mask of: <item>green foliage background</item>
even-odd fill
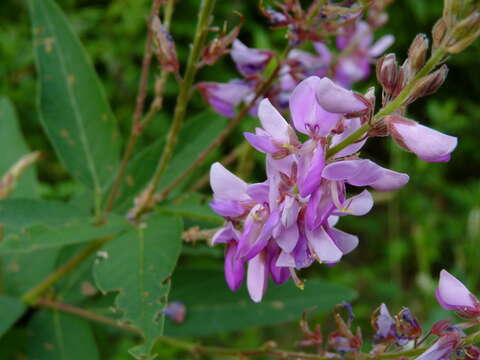
[[[478,148],[480,133],[480,85],[478,74],[480,46],[477,42],[464,53],[449,60],[450,73],[442,89],[435,95],[417,102],[409,110],[410,117],[439,130],[459,137],[459,146],[448,164],[425,163],[400,150],[387,139],[375,139],[367,146],[366,155],[396,170],[409,173],[411,177],[409,185],[391,196],[380,200],[370,215],[342,221],[342,229],[360,235],[360,247],[335,267],[313,266],[304,275],[307,279],[320,278],[355,289],[360,295],[354,306],[360,324],[367,330],[369,313],[382,302],[386,302],[394,313],[406,304],[424,323],[431,323],[442,314],[432,295],[440,269],[445,268],[462,278],[470,288],[480,295],[480,152]],[[145,36],[145,22],[150,0],[58,0],[90,56],[101,79],[123,134],[128,134],[133,109]],[[57,159],[39,123],[35,100],[36,86],[30,29],[26,4],[17,0],[2,0],[0,6],[0,95],[9,97],[15,105],[28,146],[46,152],[46,159],[39,164],[40,196],[49,199],[66,200],[82,196],[84,189],[73,181]],[[392,49],[402,61],[411,40],[419,32],[429,32],[435,20],[440,16],[443,0],[398,0],[389,8],[390,20],[380,33],[393,33],[397,39]],[[214,25],[221,26],[225,20],[234,25],[239,21],[233,10],[244,13],[246,20],[239,37],[250,46],[281,49],[284,40],[281,33],[271,31],[256,9],[257,1],[218,1]],[[249,329],[238,333],[227,332],[204,338],[207,343],[231,346],[257,346],[268,339],[274,339],[283,346],[292,346],[299,337],[296,322],[284,325]],[[194,30],[198,0],[179,0],[173,19],[172,32],[183,64]],[[122,333],[94,325],[94,332],[102,359],[120,360],[130,358],[126,350],[134,345],[134,340]],[[138,149],[144,148],[163,136],[167,128],[177,89],[173,80],[168,83],[164,111],[158,115],[139,144]],[[185,246],[179,267],[186,267],[200,264],[213,268],[221,268],[222,250],[197,246]],[[214,67],[201,69],[198,80],[223,81],[238,76],[230,59],[226,57]],[[17,359],[14,344],[27,342],[27,332],[20,326],[0,340],[0,359]],[[189,358],[173,348],[163,346],[158,348],[161,360]],[[227,153],[239,142],[240,136],[231,136],[229,141],[211,157],[212,161]],[[191,116],[207,107],[196,93],[189,109]],[[252,180],[263,179],[262,156],[257,156]],[[240,128],[250,128],[256,120],[249,118]],[[326,315],[318,315],[314,320],[323,321],[331,319]],[[368,88],[366,83],[358,91]],[[205,172],[206,166],[197,173]]]

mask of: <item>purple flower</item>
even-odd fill
[[[338,64],[335,68],[335,74],[334,79],[340,84],[345,87],[350,88],[353,83],[367,78],[370,73],[371,64],[375,58],[383,53],[395,41],[392,35],[385,35],[373,44],[373,35],[372,30],[368,24],[363,21],[358,21],[352,31],[337,37],[336,42],[339,50],[343,51],[349,48],[349,52],[345,55],[340,57]]]
[[[166,316],[170,318],[173,322],[178,323],[183,323],[185,319],[186,313],[186,307],[182,302],[174,301],[169,303],[163,312]]]
[[[228,217],[236,217],[244,215],[250,208],[252,202],[250,197],[247,192],[248,186],[245,182],[227,170],[219,163],[215,163],[211,166],[210,173],[210,182],[214,195],[213,201],[210,205],[214,211],[223,216]]]
[[[262,71],[266,66],[274,54],[272,51],[262,50],[250,48],[243,44],[240,40],[237,39],[233,41],[231,52],[231,56],[236,65],[237,69],[241,74],[245,76],[249,76],[254,75]]]
[[[438,301],[444,309],[457,311],[462,317],[471,318],[480,316],[480,304],[478,300],[465,286],[465,285],[452,275],[445,270],[440,271],[440,278],[438,287],[436,290],[435,294]]]
[[[293,130],[280,113],[273,106],[268,99],[265,99],[260,102],[258,110],[258,116],[263,127],[264,128],[256,128],[256,134],[244,133],[247,140],[253,147],[262,152],[268,153],[278,158],[284,157],[288,155],[292,152],[293,148],[299,145],[297,138]]]
[[[232,290],[237,290],[243,281],[247,265],[247,288],[252,299],[257,302],[261,300],[266,290],[269,277],[278,285],[292,278],[300,288],[304,285],[295,272],[309,266],[316,261],[333,266],[359,245],[358,236],[341,231],[335,227],[339,218],[347,215],[362,216],[368,213],[374,204],[370,191],[364,190],[353,196],[347,195],[347,185],[362,187],[368,186],[381,191],[401,189],[408,181],[408,175],[386,169],[368,160],[359,158],[358,153],[365,141],[360,141],[347,147],[334,157],[327,159],[326,154],[329,149],[361,126],[361,118],[346,118],[347,113],[355,117],[369,108],[363,97],[335,84],[330,79],[313,76],[302,81],[293,91],[290,101],[290,108],[294,128],[289,124],[268,99],[262,100],[257,108],[261,126],[253,133],[245,133],[245,137],[253,147],[266,154],[267,180],[261,183],[248,184],[229,172],[218,163],[213,164],[211,170],[211,184],[214,194],[211,206],[219,214],[225,217],[226,225],[215,236],[213,243],[225,243],[225,276],[228,284]],[[294,129],[310,137],[301,143]]]
[[[234,227],[232,223],[228,222],[225,227],[219,230],[214,236],[212,240],[212,244],[215,245],[219,243],[226,243],[224,271],[226,281],[232,291],[235,291],[239,289],[243,281],[245,273],[245,266],[243,262],[239,262],[236,260],[236,256],[240,234]]]
[[[421,355],[414,360],[447,360],[451,359],[453,353],[461,342],[460,336],[456,333],[450,333],[441,337],[428,349]]]
[[[395,141],[403,148],[416,154],[422,160],[430,162],[446,162],[450,160],[451,154],[457,145],[457,138],[449,135],[444,134],[435,130],[420,124],[412,120],[394,115],[387,118],[387,123],[391,134]]]
[[[216,112],[227,117],[233,118],[235,115],[235,107],[239,105],[241,102],[245,101],[248,96],[252,94],[252,88],[244,81],[236,79],[227,83],[203,82],[198,83],[197,86],[204,100],[212,106]]]
[[[396,322],[390,314],[388,309],[386,305],[382,303],[380,307],[375,311],[379,313],[378,314],[372,323],[376,331],[374,338],[375,343],[387,343],[396,340]]]

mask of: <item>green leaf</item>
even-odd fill
[[[104,247],[106,258],[94,266],[94,275],[97,285],[102,292],[117,291],[116,305],[123,315],[124,320],[141,330],[145,340],[144,344],[131,350],[132,354],[138,359],[149,355],[155,339],[163,334],[163,312],[170,289],[170,277],[174,269],[181,250],[181,238],[182,224],[180,218],[158,214],[151,217],[143,228],[135,229],[121,237],[113,240]]]
[[[0,309],[1,313],[0,320],[0,337],[2,337],[6,332],[22,315],[26,309],[25,305],[15,298],[9,297],[8,296],[0,295]]]
[[[58,155],[73,177],[100,193],[110,181],[118,165],[119,157],[119,135],[114,118],[98,78],[78,38],[72,30],[61,10],[53,0],[29,0],[30,12],[33,27],[34,49],[39,76],[39,101],[42,123]]]
[[[81,211],[73,206],[62,202],[54,201],[27,199],[5,199],[0,202],[0,223],[8,228],[11,227],[20,229],[36,225],[53,226],[51,227],[60,226],[77,221],[81,218],[85,217]]]
[[[18,161],[23,156],[30,152],[26,144],[20,129],[16,113],[13,105],[8,98],[0,97],[0,148],[2,155],[0,158],[0,178],[8,171],[12,165]],[[36,195],[36,186],[35,171],[32,166],[22,174],[15,188],[10,197],[32,197]]]
[[[187,169],[201,152],[208,147],[225,126],[227,119],[210,111],[205,111],[188,121],[181,131],[179,138],[178,145],[175,149],[175,153],[165,173],[159,186],[160,190],[170,184],[173,180]],[[153,174],[157,163],[162,153],[165,139],[161,139],[141,152],[131,161],[126,173],[126,184],[122,187],[120,196],[117,207],[123,209],[131,205],[133,195],[138,193],[147,183]]]
[[[165,332],[169,336],[202,336],[253,327],[281,323],[300,319],[303,311],[315,305],[315,312],[324,312],[332,310],[335,305],[344,301],[350,301],[356,296],[354,291],[344,287],[313,279],[306,282],[304,291],[297,289],[292,281],[279,286],[271,283],[265,296],[261,303],[254,303],[249,297],[245,289],[235,292],[230,291],[221,272],[209,270],[184,270],[173,277],[173,289],[170,296],[171,301],[179,301],[185,304],[187,311],[186,321],[178,325],[167,321]]]
[[[118,233],[125,229],[129,224],[123,217],[110,217],[105,225],[101,226],[96,226],[88,222],[88,218],[81,221],[77,221],[60,227],[52,228],[41,226],[34,226],[19,232],[10,233],[0,244],[0,254],[25,253],[52,248],[56,248],[90,241],[94,239],[100,238]]]
[[[27,350],[27,358],[30,360],[97,360],[100,358],[92,331],[87,321],[80,318],[55,311],[49,311],[45,310],[37,313],[33,318],[29,326],[29,336]]]
[[[78,222],[81,219],[85,219],[83,212],[75,207],[61,202],[29,199],[5,199],[0,202],[0,222],[4,227],[4,234],[5,238],[31,227],[45,226],[52,227],[59,227]],[[1,261],[2,269],[2,273],[0,277],[0,288],[4,288],[8,294],[19,296],[39,282],[53,271],[60,248],[49,248],[29,253],[15,254],[11,254],[2,257]],[[6,240],[1,242],[1,246],[5,246]]]

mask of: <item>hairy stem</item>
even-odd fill
[[[197,70],[197,66],[208,31],[211,16],[215,4],[215,0],[202,0],[200,7],[195,35],[192,47],[187,62],[184,78],[180,85],[180,88],[175,107],[173,119],[167,138],[166,145],[160,158],[153,176],[149,183],[144,191],[146,192],[142,197],[144,200],[138,209],[135,209],[133,216],[137,217],[148,207],[162,177],[173,154],[173,151],[177,142],[179,133],[182,126],[190,96],[190,92]]]
[[[148,77],[150,71],[152,59],[152,53],[153,33],[151,29],[152,22],[154,18],[158,13],[162,0],[153,0],[149,22],[147,35],[142,64],[142,68],[139,83],[139,87],[136,100],[136,105],[133,117],[130,134],[121,162],[120,167],[113,183],[112,189],[107,199],[103,215],[102,221],[104,221],[105,217],[111,210],[118,193],[129,162],[133,154],[136,143],[146,125],[150,120],[162,107],[163,93],[157,95],[146,117],[142,121],[142,116],[144,108],[147,91]],[[164,28],[168,31],[170,25],[173,12],[174,0],[168,0],[165,10],[164,21]],[[167,81],[168,72],[161,70],[161,81],[163,85]]]
[[[47,290],[56,282],[74,269],[91,255],[101,248],[105,243],[119,235],[119,233],[107,236],[92,241],[80,252],[63,265],[48,276],[42,281],[24,294],[21,298],[22,302],[33,305],[42,294]]]
[[[420,80],[434,70],[444,57],[446,53],[445,48],[440,47],[434,51],[428,61],[416,75],[412,79],[392,102],[389,103],[377,112],[370,123],[366,123],[356,131],[339,143],[331,148],[327,152],[327,157],[330,157],[357,141],[374,125],[380,121],[386,116],[392,114],[403,106],[404,102],[411,94],[419,80]]]

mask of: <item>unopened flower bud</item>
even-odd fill
[[[163,69],[168,72],[178,72],[179,68],[179,63],[177,55],[174,41],[172,37],[165,29],[161,23],[160,18],[159,20],[158,16],[153,19],[151,29],[154,33],[157,47],[155,50],[158,60]]]
[[[410,59],[408,58],[407,58],[402,65],[399,70],[398,77],[395,88],[392,94],[393,96],[397,96],[403,89],[408,82],[412,79],[415,73],[414,72],[410,63]]]
[[[444,0],[443,14],[443,18],[446,23],[447,27],[451,27],[453,23],[456,16],[459,12],[462,5],[462,0]]]
[[[398,77],[399,73],[398,65],[396,59],[395,54],[391,53],[386,55],[380,59],[377,63],[377,79],[381,84],[384,90],[388,93],[393,93],[397,84]]]
[[[444,64],[437,70],[423,78],[418,82],[414,88],[412,95],[407,98],[406,103],[407,105],[411,103],[417,99],[431,94],[437,91],[441,86],[444,82],[447,76],[448,72],[448,67]]]
[[[429,45],[428,39],[425,34],[418,34],[413,41],[409,49],[408,54],[413,71],[418,72],[425,62],[426,54],[428,49]]]
[[[440,45],[443,41],[447,32],[447,26],[445,21],[441,17],[435,24],[432,30],[433,46],[434,50],[440,46]]]
[[[476,11],[464,19],[457,23],[454,27],[452,31],[452,39],[447,45],[447,51],[453,54],[458,53],[462,51],[472,43],[480,34],[480,13]]]

